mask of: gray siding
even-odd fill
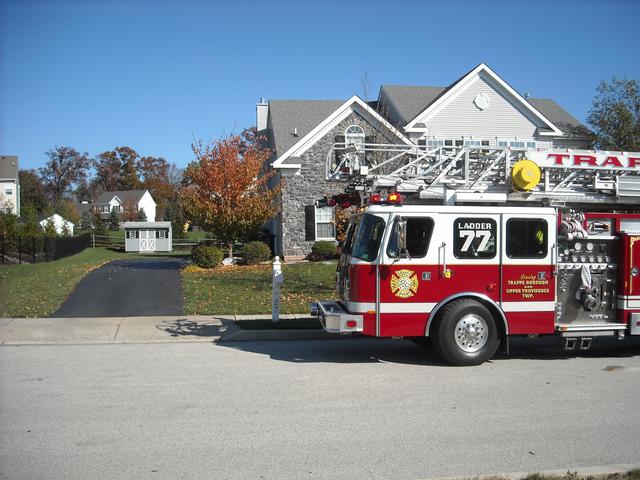
[[[504,137],[535,138],[537,126],[542,126],[542,122],[532,118],[531,114],[515,106],[506,96],[506,92],[500,93],[498,85],[492,85],[492,82],[482,75],[438,112],[427,122],[428,128],[428,136],[447,137],[469,137],[473,136],[485,138]],[[490,106],[484,110],[478,109],[473,102],[478,93],[483,93],[490,98]]]

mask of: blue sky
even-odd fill
[[[71,146],[94,155],[117,146],[130,146],[143,155],[161,156],[182,166],[193,159],[190,147],[193,139],[214,139],[255,125],[255,104],[261,96],[270,99],[297,98],[345,99],[355,93],[363,96],[362,79],[366,73],[370,83],[370,97],[376,97],[381,84],[445,86],[483,61],[519,92],[553,100],[584,122],[599,81],[615,75],[640,78],[640,42],[637,30],[640,1],[431,2],[405,1],[246,1],[242,2],[168,1],[22,1],[0,0],[0,154],[19,155],[21,168],[39,168],[46,162],[45,151],[57,145]]]

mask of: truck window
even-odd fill
[[[365,214],[357,227],[354,235],[352,256],[365,261],[374,261],[377,257],[385,227],[385,221],[382,219],[373,215]]]
[[[349,223],[347,229],[346,236],[343,244],[341,250],[342,253],[348,255],[351,253],[354,233],[360,221],[360,216],[356,220],[352,219]]]
[[[541,219],[530,219],[508,219],[506,226],[506,232],[507,242],[506,249],[508,258],[543,258],[547,256],[548,248],[548,226],[546,221]]]
[[[490,218],[456,218],[454,222],[453,236],[454,252],[455,257],[461,259],[487,259],[494,258],[496,254],[496,246],[497,226],[496,221]]]
[[[426,256],[433,230],[434,221],[430,218],[424,218],[408,217],[404,219],[407,221],[407,252],[411,258],[422,258]],[[394,222],[393,230],[390,237],[387,248],[387,255],[392,258],[397,258],[399,254],[396,240],[397,222]]]

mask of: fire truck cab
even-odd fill
[[[637,209],[620,209],[627,213],[592,212],[584,209],[564,208],[523,203],[446,205],[404,200],[403,195],[395,193],[385,195],[373,195],[365,208],[351,218],[337,267],[337,290],[340,301],[319,301],[312,305],[312,313],[320,317],[326,330],[337,333],[361,333],[368,336],[412,338],[418,343],[429,343],[447,361],[456,365],[476,365],[491,359],[502,342],[508,348],[508,337],[515,335],[559,335],[568,350],[589,348],[594,337],[640,335],[640,214]]]

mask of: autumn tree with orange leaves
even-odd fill
[[[230,136],[207,145],[200,142],[191,146],[197,159],[187,167],[184,173],[185,186],[180,190],[180,203],[186,218],[214,235],[226,245],[232,259],[234,242],[242,240],[259,229],[265,222],[277,213],[275,200],[280,191],[279,187],[269,188],[269,182],[275,173],[266,167],[270,154],[269,150],[262,147],[263,139],[256,135],[255,129],[247,129],[240,135]]]

